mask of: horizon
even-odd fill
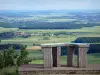
[[[95,11],[93,10],[98,11],[100,11],[100,9],[43,9],[31,10],[27,10],[29,9],[25,10],[15,9],[10,9],[4,10],[6,9],[0,9],[0,11]]]

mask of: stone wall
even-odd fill
[[[24,71],[20,72],[19,71],[20,75],[100,75],[100,70],[38,70],[36,71]]]

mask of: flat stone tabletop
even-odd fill
[[[84,47],[89,47],[89,44],[87,43],[49,43],[45,44],[41,44],[41,47],[51,47],[64,46],[71,46]]]

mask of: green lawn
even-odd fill
[[[100,53],[94,53],[92,54],[88,54],[87,57],[87,63],[90,64],[100,64]],[[61,56],[60,59],[60,63],[62,64],[66,64],[67,62],[67,56]],[[40,60],[34,60],[31,62],[29,63],[32,64],[43,64],[43,59],[38,59]],[[76,55],[74,56],[75,64],[77,63],[77,56]],[[38,54],[37,53],[37,55],[38,55]]]

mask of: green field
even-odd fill
[[[10,30],[17,32],[27,32],[29,34],[34,34],[32,33],[39,34],[46,34],[41,36],[39,35],[35,35],[34,37],[34,35],[27,38],[20,37],[16,37],[7,39],[1,40],[1,43],[17,43],[24,44],[28,46],[32,46],[34,44],[32,43],[39,44],[48,43],[52,43],[67,42],[71,42],[78,38],[79,37],[100,37],[100,26],[97,26],[93,27],[86,27],[79,29],[50,29],[52,30],[48,29],[44,30],[36,29],[38,30],[34,29],[35,30],[29,29],[12,29],[6,28],[8,29],[4,28],[2,30],[2,27],[0,32],[3,32],[7,30],[8,31],[12,31]],[[55,35],[58,34],[60,35]],[[47,38],[49,39],[44,39]],[[66,33],[68,34],[65,34]]]
[[[40,35],[31,36],[27,38],[19,37],[10,38],[10,39],[1,40],[1,44],[4,43],[4,44],[7,43],[14,43],[23,44],[27,45],[28,48],[30,48],[34,45],[32,44],[39,44],[48,43],[52,43],[67,42],[71,42],[78,38],[79,37],[100,37],[100,26],[97,26],[93,27],[86,27],[79,29],[73,29],[75,30],[71,29],[55,29],[55,30],[53,29],[49,30],[51,29],[44,30],[36,29],[38,30],[34,29],[35,30],[29,29],[31,30],[27,29],[15,29],[11,28],[13,29],[7,28],[8,29],[4,28],[3,29],[1,28],[0,32],[8,32],[12,30],[15,32],[26,32],[30,34],[34,33],[39,34],[44,34],[46,35],[38,36]],[[33,64],[31,63],[38,63],[36,64],[40,63],[39,64],[43,63],[43,53],[41,53],[41,51],[37,49],[39,51],[36,51],[32,52],[34,51],[29,51],[29,53],[28,57],[31,61],[32,58],[33,61],[29,63]],[[91,64],[99,63],[100,65],[100,55],[99,53],[97,54],[89,54],[87,55],[88,63]],[[67,62],[66,63],[67,59],[67,56],[61,56],[61,62],[62,64],[66,64]],[[77,57],[75,55],[75,62],[77,61]],[[66,34],[60,34],[62,33],[68,33]],[[55,34],[59,34],[60,35],[55,35]],[[53,36],[50,35],[53,34]]]
[[[28,57],[30,58],[34,58],[36,59],[31,62],[29,63],[32,64],[43,64],[43,53],[40,51],[29,51],[29,53]],[[100,64],[100,53],[95,53],[91,54],[87,54],[87,63],[90,64]],[[65,56],[60,56],[60,63],[62,64],[66,64],[67,62],[67,55]],[[77,55],[74,55],[74,59],[76,65],[77,62]]]
[[[5,32],[17,31],[19,29],[17,28],[4,28],[0,27],[0,33]]]

